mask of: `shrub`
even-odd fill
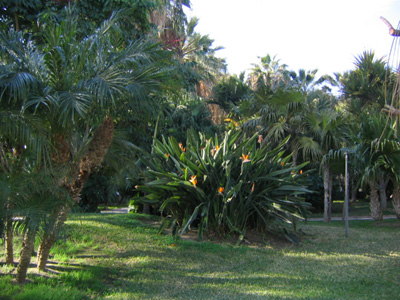
[[[143,185],[136,188],[146,196],[136,198],[135,203],[139,202],[158,205],[164,216],[172,216],[165,219],[164,226],[170,223],[174,233],[182,234],[192,226],[197,225],[200,240],[204,230],[221,236],[230,233],[237,233],[240,241],[244,236],[247,228],[289,235],[296,231],[296,221],[305,218],[309,205],[300,197],[308,191],[305,187],[306,174],[301,171],[305,164],[295,167],[290,164],[290,156],[285,156],[284,147],[288,139],[273,150],[261,146],[256,135],[249,138],[241,138],[241,132],[228,131],[220,142],[217,137],[208,140],[201,134],[190,131],[185,145],[179,143],[173,138],[154,140],[153,156],[142,160],[149,167],[146,174],[147,182]]]

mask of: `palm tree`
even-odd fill
[[[54,45],[50,52],[48,64],[49,71],[50,87],[54,89],[52,94],[46,94],[39,101],[56,110],[51,115],[51,121],[55,128],[59,127],[62,131],[57,131],[56,135],[61,138],[58,149],[60,153],[72,153],[73,163],[70,175],[63,184],[74,201],[78,201],[80,193],[92,170],[101,164],[113,140],[115,124],[114,116],[128,114],[141,108],[130,106],[129,102],[141,100],[141,106],[151,99],[147,95],[157,93],[162,87],[168,89],[162,82],[167,82],[166,77],[168,69],[164,63],[167,56],[152,43],[141,40],[132,43],[126,46],[121,47],[121,41],[113,41],[113,30],[119,30],[114,25],[122,15],[116,14],[94,33],[83,41],[75,41],[73,50],[69,48],[69,44]],[[53,230],[48,231],[43,239],[38,252],[38,269],[44,269],[49,251],[55,240],[58,230],[66,220],[70,207],[66,206],[60,208],[53,216]],[[65,54],[70,54],[69,62],[56,65],[57,69],[51,68],[58,60],[59,46],[64,47]],[[89,141],[74,153],[74,140],[76,136],[83,141]],[[62,86],[61,91],[54,87],[54,83]],[[127,104],[125,108],[118,109],[118,104]],[[76,125],[81,128],[81,133],[76,133]],[[71,99],[71,90],[76,92]],[[59,162],[64,163],[65,157]],[[75,128],[69,127],[71,123]],[[79,152],[84,153],[83,157]]]
[[[397,176],[400,157],[400,144],[394,137],[394,131],[393,126],[387,126],[387,120],[382,115],[378,114],[373,115],[371,113],[365,116],[365,121],[361,124],[360,137],[360,141],[358,147],[359,156],[362,157],[364,164],[363,168],[362,182],[370,187],[370,202],[371,214],[374,220],[382,220],[382,209],[386,207],[386,191],[389,180],[392,180],[394,184],[394,197],[396,197],[396,193],[398,174]]]
[[[300,91],[292,89],[286,89],[280,88],[273,93],[268,86],[260,85],[255,92],[250,105],[242,106],[249,110],[245,113],[250,116],[242,125],[245,130],[252,133],[257,132],[263,136],[264,143],[270,143],[273,145],[277,145],[286,138],[290,136],[286,146],[287,150],[293,154],[292,159],[295,166],[297,165],[297,155],[296,146],[298,137],[301,136],[304,128],[303,113],[306,101],[306,98]]]
[[[13,216],[17,216],[19,221],[16,221],[16,227],[20,229],[23,234],[23,238],[19,261],[16,274],[16,279],[19,284],[25,281],[27,272],[31,259],[36,235],[40,231],[46,230],[47,221],[47,217],[55,207],[65,204],[66,191],[60,187],[55,187],[54,179],[57,175],[54,171],[46,170],[39,170],[41,171],[31,170],[35,172],[24,174],[20,176],[14,185],[15,190],[10,199],[13,209],[9,211]]]
[[[261,63],[257,64],[254,64],[252,71],[249,76],[250,85],[253,90],[257,90],[262,86],[269,86],[270,90],[274,92],[281,88],[285,89],[289,87],[290,77],[290,73],[287,69],[287,64],[281,64],[280,61],[276,56],[272,57],[268,54],[263,57],[259,57]]]
[[[38,71],[38,65],[31,62],[38,58],[38,52],[34,47],[28,46],[28,51],[24,52],[23,37],[21,32],[9,31],[8,33],[0,31],[0,53],[3,63],[1,67],[0,84],[1,95],[0,100],[0,166],[4,188],[2,196],[2,210],[3,214],[0,218],[4,227],[6,254],[6,262],[11,265],[14,261],[13,254],[13,212],[16,206],[12,199],[19,191],[15,189],[16,183],[15,179],[26,175],[27,167],[34,165],[46,169],[49,165],[50,143],[48,139],[48,132],[39,118],[33,115],[25,114],[22,108],[28,100],[29,93],[38,91],[40,81],[30,73]]]
[[[51,157],[53,165],[68,171],[56,184],[68,191],[70,197],[76,202],[85,182],[90,174],[102,161],[113,139],[115,123],[114,119],[115,113],[130,114],[139,107],[118,108],[118,104],[125,104],[133,99],[145,105],[149,94],[155,94],[162,87],[161,82],[166,80],[165,52],[158,49],[153,43],[142,40],[126,45],[120,40],[116,40],[112,32],[119,29],[116,25],[123,13],[116,13],[91,35],[82,40],[75,35],[76,27],[73,16],[66,16],[60,24],[48,24],[45,38],[46,44],[42,50],[35,47],[34,41],[26,41],[19,37],[12,41],[4,34],[1,39],[2,48],[8,54],[7,59],[17,65],[21,61],[25,63],[23,78],[27,78],[36,84],[34,89],[22,80],[15,80],[16,85],[10,87],[9,78],[13,79],[16,71],[12,67],[1,77],[0,86],[4,86],[2,96],[17,94],[26,98],[26,103],[22,111],[26,114],[33,113],[44,121],[55,151]],[[38,268],[44,269],[50,249],[56,238],[58,231],[67,218],[71,206],[67,201],[53,209],[49,225],[42,238],[38,253]]]
[[[318,69],[311,70],[299,69],[297,74],[295,71],[291,71],[289,74],[292,80],[290,85],[299,89],[304,93],[307,94],[314,90],[318,86],[324,83],[327,83],[335,87],[337,84],[333,78],[328,75],[324,75],[318,78],[317,76]],[[322,90],[327,91],[332,90],[326,85],[322,87]]]
[[[337,74],[342,87],[342,91],[345,97],[350,100],[348,104],[350,112],[351,112],[357,115],[362,110],[371,107],[375,107],[375,109],[382,109],[386,103],[386,99],[391,99],[390,93],[393,89],[393,79],[390,71],[386,67],[386,63],[383,58],[375,59],[375,55],[373,51],[365,52],[356,58],[355,65],[355,70],[349,71],[341,75]]]
[[[297,148],[302,151],[302,155],[304,159],[309,159],[315,162],[319,162],[322,170],[324,186],[324,221],[329,222],[331,218],[332,192],[332,176],[330,168],[330,152],[339,149],[344,141],[346,127],[343,119],[337,112],[327,110],[325,111],[311,113],[305,117],[306,123],[306,129],[305,131],[308,135],[301,136],[298,140]]]

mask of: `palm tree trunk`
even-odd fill
[[[329,195],[329,183],[330,175],[329,166],[325,164],[323,167],[323,171],[324,191],[324,222],[330,222],[331,220],[331,203]]]
[[[357,199],[357,185],[352,179],[351,182],[351,198],[350,203],[355,203]]]
[[[371,214],[372,218],[376,221],[379,221],[383,219],[383,217],[381,205],[379,199],[378,191],[377,189],[375,180],[369,180],[370,192],[370,206]]]
[[[387,198],[386,191],[387,185],[389,181],[389,178],[384,179],[384,175],[381,175],[379,179],[379,183],[378,186],[380,201],[382,209],[386,209],[387,205]]]
[[[9,265],[13,265],[14,263],[14,258],[13,251],[14,253],[13,246],[13,238],[12,217],[8,215],[5,224],[5,246],[6,260],[6,264]]]
[[[68,204],[62,207],[61,207],[53,213],[53,221],[49,227],[51,227],[43,235],[42,240],[39,246],[37,253],[37,269],[40,271],[45,270],[47,262],[49,257],[50,251],[56,240],[59,232],[62,227],[67,219],[68,215],[70,211],[70,207]]]
[[[400,184],[396,182],[394,182],[394,186],[392,198],[392,202],[395,213],[397,218],[400,219]]]
[[[79,196],[92,170],[101,164],[112,142],[114,131],[114,125],[113,121],[110,117],[106,117],[100,127],[96,131],[89,145],[87,155],[81,160],[78,173],[74,180],[70,183],[68,182],[63,185],[67,190],[73,202],[77,203],[79,200]],[[50,251],[56,240],[59,231],[67,219],[71,207],[67,204],[61,207],[54,213],[53,220],[55,220],[50,227],[47,232],[45,232],[38,250],[37,266],[39,270],[44,270],[46,266]]]
[[[17,13],[14,13],[15,31],[19,32],[20,30],[19,18]]]
[[[36,231],[34,228],[27,228],[25,232],[22,247],[20,254],[20,260],[17,269],[16,280],[19,284],[25,282],[29,265],[31,261],[31,258],[34,246]]]
[[[333,177],[330,171],[329,176],[329,196],[330,208],[330,212],[329,212],[331,216],[331,211],[333,203],[332,191],[333,189]]]

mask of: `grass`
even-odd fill
[[[370,211],[369,202],[365,201],[356,201],[358,202],[351,203],[349,206],[349,216],[370,216]],[[344,200],[334,200],[332,206],[332,217],[342,217],[343,213]],[[392,201],[388,201],[387,205],[387,209],[383,210],[383,215],[395,215],[392,205]],[[314,218],[321,218],[323,217],[323,213],[319,212],[321,213],[313,213],[311,217]]]
[[[0,276],[0,299],[157,299],[369,299],[398,299],[400,294],[400,250],[399,235],[400,221],[388,220],[380,222],[364,221],[350,221],[350,237],[345,239],[343,225],[340,221],[329,224],[314,222],[299,225],[305,234],[300,245],[276,244],[266,240],[261,243],[242,246],[234,246],[228,243],[197,242],[174,238],[168,235],[158,235],[152,223],[158,219],[141,215],[111,215],[90,214],[71,216],[64,233],[52,252],[48,272],[37,274],[33,268],[28,275],[29,283],[22,286],[14,284],[11,275]],[[0,272],[7,275],[12,270],[2,264]],[[0,256],[0,262],[4,262],[4,256]]]

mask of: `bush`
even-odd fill
[[[159,205],[161,213],[172,216],[163,223],[166,227],[170,222],[173,232],[182,234],[192,226],[197,225],[200,240],[204,230],[221,235],[236,232],[239,236],[239,240],[243,238],[247,229],[255,229],[288,235],[296,231],[296,221],[304,218],[309,206],[300,196],[309,192],[305,187],[306,174],[301,171],[305,164],[295,167],[289,163],[290,157],[284,155],[284,146],[287,140],[273,150],[261,146],[256,135],[248,139],[241,137],[242,132],[227,132],[221,142],[217,137],[208,140],[203,135],[190,131],[185,145],[171,138],[154,141],[153,156],[142,161],[149,167],[145,177],[149,180],[143,185],[136,188],[146,196],[138,198],[134,202]]]

